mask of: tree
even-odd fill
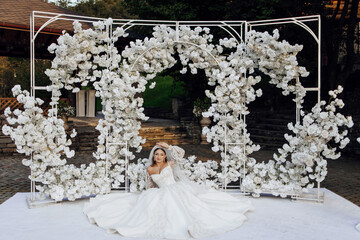
[[[22,89],[30,90],[30,66],[29,59],[9,57],[0,57],[0,64],[1,68],[0,73],[0,82],[4,82],[4,87],[1,94],[5,97],[12,97],[11,89],[17,84],[21,85]],[[45,86],[50,85],[50,81],[48,77],[44,73],[45,70],[51,66],[51,62],[48,60],[40,59],[36,59],[35,65],[36,85],[39,86]],[[37,97],[45,98],[49,98],[51,94],[46,91],[37,91],[36,94]]]
[[[336,85],[340,84],[344,86],[346,91],[347,80],[353,72],[356,56],[354,47],[356,28],[359,22],[357,17],[359,6],[359,0],[345,0],[343,1],[338,1],[335,9],[330,17],[325,18],[324,31],[324,35],[325,51],[328,59],[327,73],[324,77],[328,80],[328,88],[333,89]],[[344,6],[340,6],[342,2]],[[344,57],[341,59],[341,54]]]
[[[130,15],[126,10],[124,6],[123,0],[82,0],[73,7],[69,7],[69,5],[66,7],[78,13],[89,16],[107,18],[111,17],[112,18],[123,19],[132,18],[136,17],[134,15]]]
[[[146,19],[176,20],[180,21],[191,20],[254,20],[274,18],[295,16],[299,16],[304,14],[313,14],[323,7],[325,1],[315,0],[304,1],[298,0],[262,0],[252,1],[230,0],[210,0],[206,1],[198,0],[124,0],[125,5],[130,13],[137,14],[139,18]]]
[[[201,0],[124,0],[125,5],[130,13],[135,14],[142,19],[148,19],[171,20],[216,20],[220,19],[223,15],[225,11],[224,7],[230,1],[224,0],[209,0],[205,1]]]
[[[334,2],[329,0],[263,0],[251,1],[229,0],[210,0],[206,1],[200,0],[83,0],[74,7],[68,8],[85,15],[100,17],[152,19],[169,20],[255,20],[290,17],[308,15],[320,14],[322,18],[322,34],[323,58],[328,59],[327,66],[323,66],[322,85],[326,90],[334,87],[339,84],[346,86],[348,77],[353,73],[356,57],[354,46],[356,28],[359,22],[357,16],[359,5],[359,0],[347,0],[337,1],[337,5],[333,12],[329,12],[328,4]],[[287,30],[286,26],[280,28],[286,29],[282,35],[291,42],[302,44],[306,44],[310,41],[304,35],[292,30]],[[300,57],[303,63],[314,61],[313,52],[304,49]],[[185,76],[188,80],[191,76]],[[67,2],[67,0],[62,0],[62,2]],[[341,54],[345,57],[340,58]]]
[[[55,4],[60,7],[65,8],[67,8],[71,3],[71,1],[69,0],[58,0]]]

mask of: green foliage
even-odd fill
[[[102,102],[100,97],[96,97],[95,102],[96,108],[96,112],[101,111],[102,110],[102,106],[101,102]]]
[[[201,0],[81,0],[73,7],[69,5],[69,0],[59,0],[57,5],[85,15],[98,17],[154,19],[167,20],[254,20],[283,17],[317,14],[323,12],[324,6],[329,1],[323,0],[311,0],[307,1],[295,0],[263,0],[251,1],[229,0],[209,0],[205,1]]]
[[[1,95],[5,97],[12,97],[12,93],[11,90],[15,85],[20,84],[22,89],[30,91],[30,64],[29,59],[18,58],[10,57],[2,57],[0,61],[3,68],[0,73],[0,80],[4,83],[4,87],[1,92]],[[48,60],[37,59],[35,62],[35,70],[36,86],[45,86],[50,85],[50,81],[46,75],[45,75],[44,71],[51,66],[51,62]],[[42,98],[48,98],[52,96],[46,91],[41,90],[36,91],[36,96]]]
[[[257,0],[255,1],[228,1],[229,4],[226,5],[225,12],[225,19],[230,20],[259,20],[277,18],[281,18],[315,14],[319,14],[324,10],[324,6],[327,1],[319,0],[310,0],[306,1],[296,0]]]
[[[201,98],[197,98],[194,102],[194,107],[193,112],[196,117],[201,117],[203,112],[207,111],[211,105],[211,100],[207,97],[206,97],[202,99]]]
[[[209,0],[205,1],[201,0],[124,0],[125,5],[130,13],[138,15],[141,19],[150,19],[173,20],[210,20],[219,19],[223,13],[224,5],[229,1],[223,0]]]
[[[62,100],[60,100],[58,104],[58,116],[74,116],[75,114],[75,108],[71,106],[66,102]]]
[[[315,0],[304,1],[296,0],[263,0],[251,1],[229,0],[209,0],[205,1],[201,0],[124,0],[125,5],[130,13],[135,14],[142,19],[181,20],[254,20],[274,18],[296,16],[307,14],[319,14],[319,12],[327,1]]]
[[[60,7],[65,8],[67,8],[71,3],[71,1],[69,0],[57,0],[57,2],[55,4]]]
[[[204,70],[199,69],[197,74],[192,74],[189,69],[185,74],[181,74],[180,71],[183,67],[179,60],[172,68],[164,70],[160,75],[163,76],[171,76],[175,82],[178,82],[182,84],[186,90],[186,94],[184,95],[186,99],[186,103],[192,105],[194,101],[198,98],[205,98],[205,89],[214,90],[214,87],[210,87],[206,76]],[[175,55],[175,58],[178,59],[178,55]]]
[[[107,18],[111,17],[112,18],[122,19],[127,18],[134,18],[135,16],[129,14],[126,10],[123,3],[125,1],[121,0],[83,0],[73,7],[67,7],[70,9],[78,13],[88,16]]]
[[[151,81],[156,83],[155,89],[149,89],[150,81],[147,85],[147,90],[143,93],[144,105],[146,107],[157,107],[168,110],[172,108],[172,97],[179,96],[186,94],[185,90],[181,82],[175,82],[172,77],[168,76],[157,76]]]

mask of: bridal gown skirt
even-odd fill
[[[139,194],[133,193],[118,193],[98,196],[90,199],[89,203],[86,203],[84,210],[90,221],[112,233],[118,233],[124,236],[142,238],[156,238],[179,239],[200,238],[207,237],[239,228],[246,219],[244,212],[254,209],[249,200],[236,198],[226,193],[192,184],[185,182],[176,182],[176,183],[158,188],[151,188]]]

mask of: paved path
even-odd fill
[[[341,159],[328,161],[328,175],[321,187],[325,187],[330,190],[338,194],[359,206],[360,206],[360,156],[359,159]],[[0,155],[0,203],[2,203],[18,192],[29,192],[30,188],[30,182],[27,177],[30,173],[29,168],[22,165],[21,161],[24,157],[21,155],[10,156]],[[186,151],[186,156],[195,155],[201,160],[211,159],[216,160],[220,160],[220,155],[211,151],[210,145],[181,145]],[[68,162],[78,164],[91,162],[95,160],[92,156],[92,152],[77,152],[75,158]],[[260,151],[253,156],[259,161],[266,160],[272,157],[273,152],[267,151]],[[144,150],[139,154],[137,154],[137,158],[143,158],[148,156],[149,150]]]

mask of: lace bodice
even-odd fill
[[[176,162],[181,160],[186,152],[181,148],[176,146],[171,146],[170,144],[169,148],[171,156],[171,160],[168,161],[169,166],[165,167],[160,174],[152,174],[151,177],[147,171],[146,176],[146,189],[152,188],[155,187],[159,187],[171,184],[171,183],[175,182],[174,174],[172,168],[177,169],[176,166]],[[179,178],[176,173],[180,171],[175,170],[176,182],[177,180],[178,182]],[[169,168],[169,170],[165,169],[165,168]],[[163,173],[164,169],[166,171]],[[169,171],[171,173],[166,173]],[[158,184],[159,181],[161,185]],[[164,174],[164,176],[161,175]]]
[[[172,169],[170,165],[168,165],[158,174],[152,174],[151,176],[152,180],[156,183],[159,188],[175,183],[175,180],[173,174]]]

